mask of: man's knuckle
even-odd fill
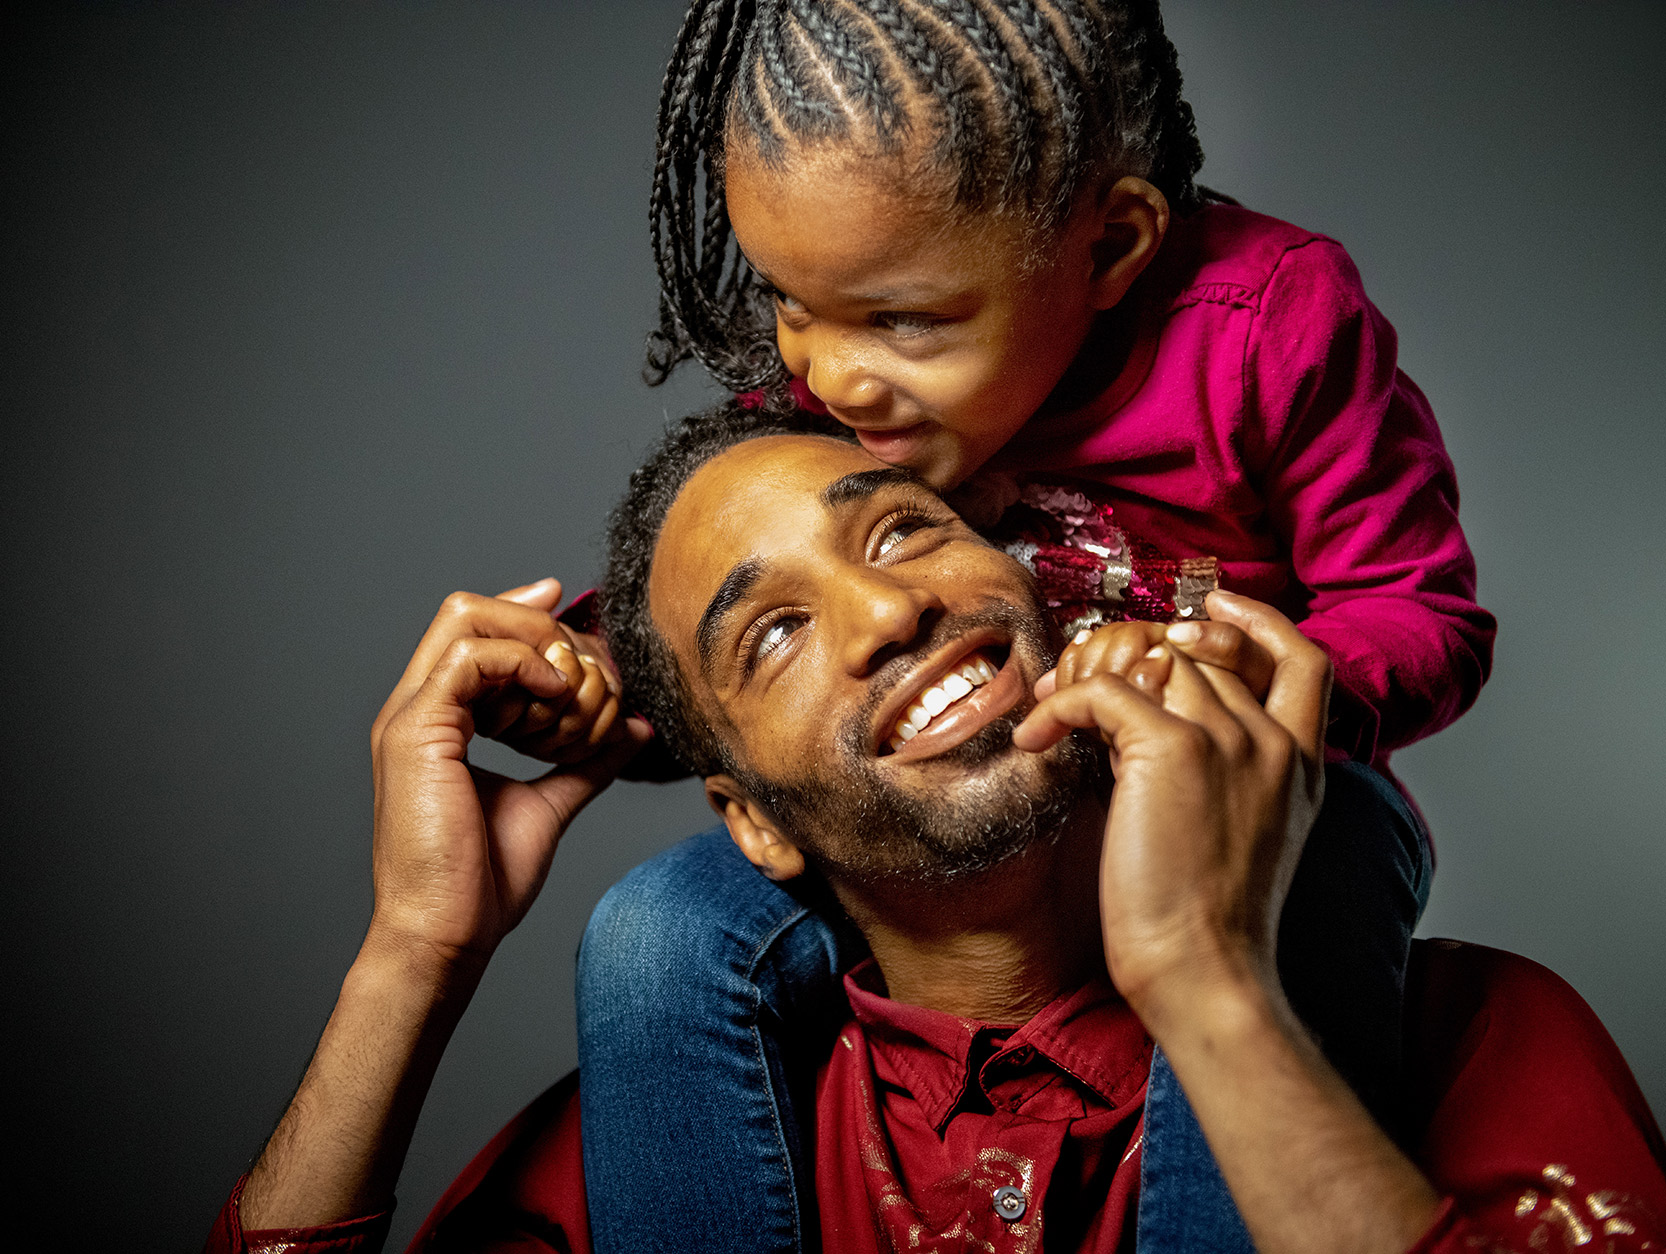
[[[447,595],[441,603],[441,614],[452,619],[465,618],[472,613],[479,598],[476,594],[458,590]]]

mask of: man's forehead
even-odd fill
[[[666,514],[650,571],[649,602],[651,615],[679,652],[678,641],[688,639],[698,615],[735,565],[800,542],[808,515],[825,509],[820,495],[829,485],[854,473],[887,468],[860,446],[825,436],[782,434],[742,442],[708,461],[690,478]]]

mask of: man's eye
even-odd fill
[[[803,625],[803,619],[791,616],[776,619],[760,632],[756,638],[754,649],[755,654],[760,657],[766,656],[786,644],[792,634]]]
[[[886,530],[876,547],[876,556],[883,557],[898,545],[920,531],[932,525],[932,520],[920,515],[905,515],[895,520]]]
[[[911,338],[927,334],[935,330],[941,325],[940,320],[924,313],[903,312],[882,313],[875,316],[875,323],[899,338]]]

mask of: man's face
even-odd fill
[[[1051,645],[1027,575],[1013,560],[983,542],[929,490],[855,446],[820,437],[774,436],[742,443],[704,465],[687,484],[665,519],[650,578],[650,612],[686,676],[696,707],[730,751],[735,777],[799,845],[830,872],[868,880],[898,875],[947,877],[991,866],[1057,825],[1078,797],[1093,760],[1077,741],[1067,740],[1046,755],[1025,754],[1011,746],[1011,729],[1031,706],[1034,682],[1052,662]]]

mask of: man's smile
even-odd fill
[[[875,753],[899,764],[938,756],[965,742],[1017,704],[1025,693],[1025,683],[1009,638],[996,629],[984,628],[965,635],[937,650],[907,678],[897,684],[876,715],[871,740]]]

